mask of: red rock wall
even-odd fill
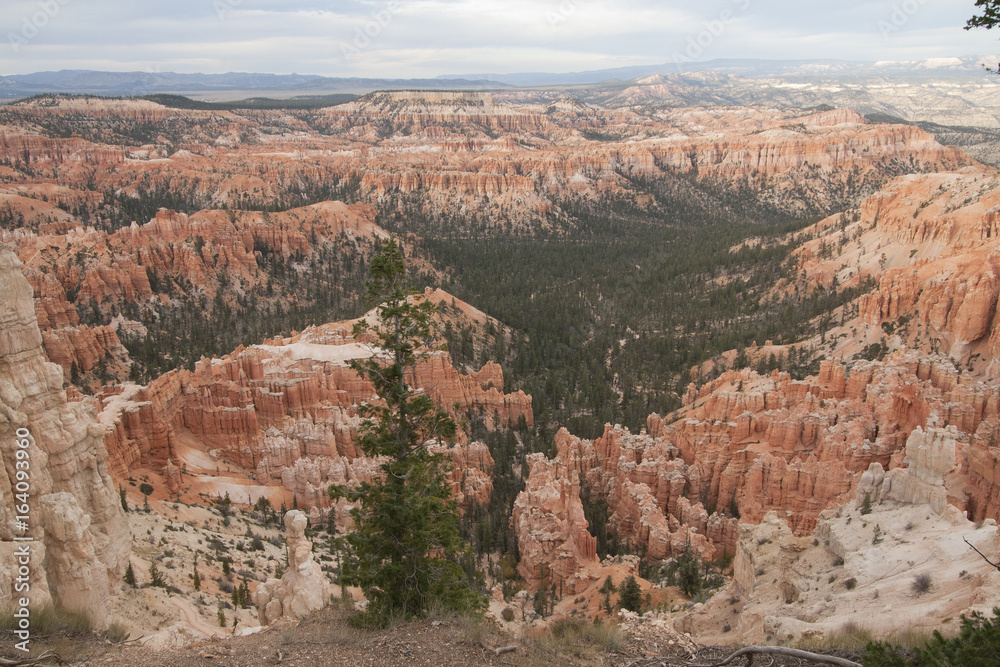
[[[995,382],[963,381],[953,366],[938,358],[899,353],[882,362],[857,362],[849,369],[836,361],[823,361],[817,375],[798,382],[777,371],[764,378],[749,370],[728,372],[695,392],[688,406],[671,422],[651,414],[645,434],[633,434],[624,428],[607,426],[603,435],[594,441],[582,440],[563,430],[555,437],[556,459],[532,470],[525,493],[518,500],[523,516],[537,499],[565,488],[574,493],[571,481],[583,474],[593,496],[605,500],[610,510],[609,527],[620,539],[644,547],[649,558],[660,559],[681,553],[689,544],[705,558],[737,553],[738,523],[759,523],[768,511],[777,511],[800,536],[813,531],[821,511],[850,501],[861,476],[873,462],[887,469],[902,467],[907,440],[916,429],[939,423],[953,427],[964,441],[960,469],[948,481],[948,501],[978,519],[1000,517],[1000,491],[996,471],[1000,455],[1000,386]],[[553,550],[537,546],[531,522],[515,522],[524,560],[521,573],[535,573],[553,560]],[[581,528],[552,525],[546,541],[559,545],[573,533],[555,531]],[[560,511],[567,511],[567,501],[560,500]]]

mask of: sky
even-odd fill
[[[965,23],[975,12],[974,0],[839,0],[831,3],[806,0],[412,0],[4,0],[0,9],[0,75],[67,69],[193,73],[256,72],[392,78],[416,78],[473,73],[568,72],[721,58],[890,60],[1000,53],[1000,30],[962,30]]]

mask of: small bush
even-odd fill
[[[932,578],[930,574],[925,572],[915,577],[911,585],[913,592],[918,595],[923,594],[929,591],[932,585]]]
[[[33,635],[44,637],[59,633],[71,636],[77,636],[92,633],[92,622],[86,611],[71,611],[51,605],[32,611],[31,620],[31,627]]]
[[[597,620],[591,624],[580,618],[564,617],[556,620],[549,627],[551,640],[555,641],[562,650],[571,652],[578,657],[582,654],[580,650],[585,647],[595,648],[602,651],[618,651],[624,643],[624,634],[615,623],[604,623]]]
[[[105,637],[114,644],[122,643],[128,639],[130,635],[126,628],[121,623],[113,622],[105,633]]]
[[[848,622],[838,630],[827,635],[811,638],[804,638],[797,646],[803,649],[831,648],[836,649],[859,649],[864,647],[874,640],[871,631],[852,622]]]
[[[844,585],[847,590],[852,590],[857,586],[857,581],[855,577],[852,577],[844,581]]]
[[[515,614],[513,609],[509,607],[506,607],[502,610],[501,615],[502,619],[506,622],[511,622],[515,619]]]
[[[489,633],[490,627],[488,623],[479,614],[466,614],[458,616],[455,620],[462,640],[465,644],[475,645],[483,645]]]

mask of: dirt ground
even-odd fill
[[[616,647],[561,644],[550,639],[514,638],[486,622],[476,622],[465,619],[440,619],[398,624],[385,630],[367,631],[352,628],[346,623],[347,612],[339,608],[329,607],[307,618],[297,627],[274,628],[249,636],[216,639],[173,650],[153,651],[136,643],[113,644],[96,636],[82,637],[54,637],[32,643],[32,656],[51,648],[70,665],[126,665],[130,667],[160,667],[164,665],[218,667],[255,667],[265,665],[286,665],[291,667],[336,666],[340,665],[390,667],[501,665],[524,667],[552,667],[558,665],[586,667],[676,667],[693,664],[711,664],[721,661],[735,649],[728,647],[700,647],[693,656],[685,650],[663,653],[638,638],[626,635]],[[807,664],[798,660],[786,658],[764,658],[764,663],[779,667]],[[3,646],[0,655],[9,658],[23,658],[8,646]],[[838,656],[860,660],[858,651],[837,651]],[[497,655],[493,649],[515,645],[515,650]],[[747,665],[744,657],[730,664]]]

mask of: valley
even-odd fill
[[[535,659],[529,640],[561,619],[619,618],[631,633],[629,661],[657,654],[652,644],[634,643],[644,632],[666,645],[773,643],[821,647],[853,622],[880,638],[903,629],[956,629],[959,615],[1000,605],[999,573],[963,543],[965,537],[993,559],[999,551],[1000,336],[1000,180],[989,160],[996,120],[911,109],[886,96],[878,109],[851,99],[836,109],[807,87],[780,103],[735,97],[736,79],[718,84],[726,99],[694,101],[678,76],[632,80],[618,90],[379,91],[321,109],[177,109],[140,99],[45,94],[0,107],[0,438],[29,427],[35,460],[48,460],[47,476],[32,492],[37,507],[57,494],[86,519],[68,528],[54,509],[31,529],[52,560],[73,565],[36,571],[38,586],[64,607],[89,610],[101,630],[114,621],[163,651],[222,636],[217,617],[250,634],[259,616],[229,596],[242,582],[253,592],[286,569],[280,507],[307,516],[310,556],[342,605],[362,604],[361,593],[338,582],[351,503],[328,495],[329,485],[357,485],[378,477],[380,464],[359,449],[360,407],[380,399],[348,362],[374,355],[370,341],[351,332],[356,321],[375,317],[364,297],[370,259],[388,237],[402,241],[415,302],[435,305],[436,333],[409,381],[459,422],[455,442],[440,446],[473,557],[463,565],[489,599],[487,618]],[[611,613],[607,579],[620,588],[628,576],[638,577],[646,618]],[[683,592],[677,567],[691,553],[703,563],[704,589]],[[5,521],[0,546],[11,551],[15,534]],[[155,563],[168,572],[163,586],[150,584]],[[917,593],[911,581],[926,571],[934,580]],[[7,494],[13,467],[4,448]],[[0,562],[0,590],[12,580]],[[105,584],[82,586],[91,571]],[[121,583],[128,567],[140,586]]]

